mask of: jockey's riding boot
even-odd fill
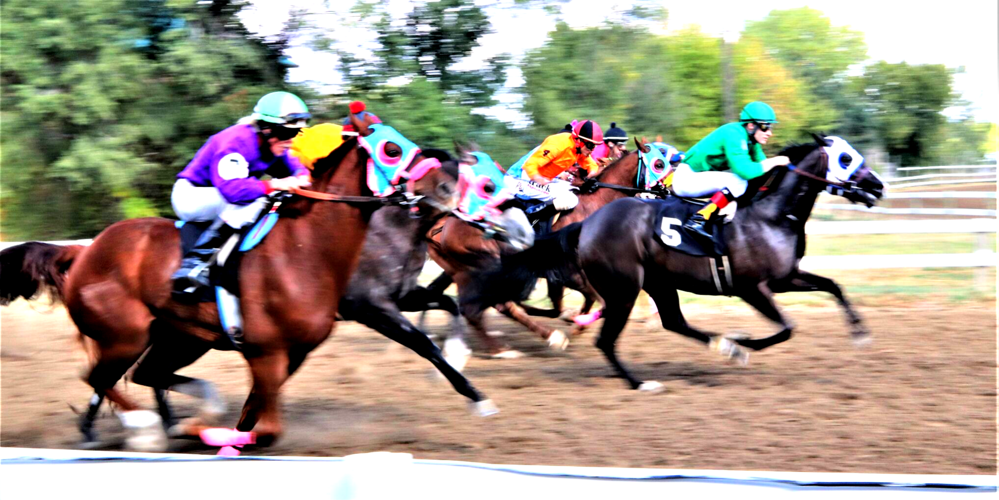
[[[180,267],[173,275],[173,294],[178,297],[190,296],[202,288],[210,286],[210,270],[221,247],[237,231],[220,219],[213,223],[199,238],[195,245],[183,258]]]
[[[695,236],[695,238],[701,242],[710,242],[712,239],[712,235],[707,231],[706,226],[709,223],[711,215],[716,209],[713,204],[709,204],[707,208],[712,206],[712,210],[705,215],[703,209],[695,213],[689,217],[682,227]]]
[[[710,223],[712,215],[720,209],[728,205],[734,198],[727,188],[722,190],[714,194],[708,204],[700,210],[692,215],[683,225],[684,229],[691,233],[702,242],[707,243],[713,240],[712,234],[707,230],[706,226]]]

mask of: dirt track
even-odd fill
[[[416,457],[502,463],[603,466],[900,473],[994,474],[996,470],[996,311],[993,304],[980,302],[969,305],[913,304],[907,307],[860,309],[876,337],[873,346],[859,351],[850,344],[843,318],[835,307],[787,308],[798,328],[792,341],[752,356],[749,367],[732,366],[696,344],[638,320],[631,322],[619,342],[623,359],[640,377],[665,383],[667,392],[655,396],[628,391],[593,346],[594,332],[577,339],[565,354],[550,353],[540,342],[507,320],[491,317],[493,327],[504,331],[509,342],[529,355],[509,362],[473,359],[466,371],[473,383],[498,404],[501,414],[484,419],[469,415],[462,397],[428,377],[430,365],[412,353],[354,322],[339,325],[334,336],[313,353],[285,390],[286,437],[264,454],[337,456],[381,450],[413,453]],[[78,436],[70,404],[82,409],[91,392],[78,378],[83,358],[74,341],[75,332],[62,308],[44,315],[20,303],[2,311],[2,399],[0,437],[3,446],[73,448]],[[215,351],[181,373],[216,381],[230,405],[226,424],[234,425],[248,389],[248,375],[239,354]],[[744,330],[759,336],[773,328],[743,307],[723,311],[689,308],[690,323],[719,331]],[[114,449],[123,437],[119,421],[104,413],[96,428]],[[173,451],[214,452],[190,441],[173,441]],[[151,406],[150,390],[128,384],[127,393]],[[192,412],[193,400],[178,395],[172,400],[178,413]],[[433,316],[435,328],[444,328],[443,316]]]

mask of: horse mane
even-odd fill
[[[611,171],[613,167],[626,158],[632,155],[638,155],[638,150],[633,150],[615,160],[611,163],[604,167],[597,173],[595,177],[598,181],[602,181],[604,176],[607,175],[607,172]]]
[[[323,176],[331,174],[333,169],[341,163],[350,150],[357,147],[357,137],[351,137],[345,141],[327,156],[319,159],[314,163],[312,175],[315,180],[323,177]]]
[[[424,157],[437,159],[442,164],[442,170],[454,179],[458,179],[458,165],[456,160],[447,150],[430,148],[431,149],[423,149],[421,152]]]
[[[797,164],[810,154],[820,147],[824,147],[825,145],[822,135],[813,135],[815,139],[813,142],[803,143],[792,143],[780,150],[779,155],[783,155],[788,157],[792,164]]]

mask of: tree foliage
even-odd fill
[[[249,113],[257,97],[284,86],[285,68],[280,62],[282,41],[266,43],[249,35],[235,16],[241,6],[238,2],[218,0],[206,5],[174,0],[84,0],[69,2],[50,0],[13,0],[3,3],[2,88],[4,133],[2,137],[3,203],[4,236],[45,238],[93,236],[107,225],[122,218],[169,214],[169,187],[175,175],[209,136]]]

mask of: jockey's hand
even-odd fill
[[[307,186],[312,184],[306,176],[292,177],[294,176],[277,179],[272,179],[268,181],[268,183],[271,189],[277,191],[289,191],[293,189]]]
[[[780,166],[785,166],[791,163],[787,156],[774,156],[776,157],[769,158],[761,162],[761,164],[765,172],[769,171],[774,168]]]
[[[644,199],[649,199],[649,200],[657,198],[656,194],[647,192],[642,192],[635,195],[639,198]]]
[[[610,164],[614,159],[609,157],[606,157],[600,158],[596,160],[597,164],[601,167],[604,167]]]

